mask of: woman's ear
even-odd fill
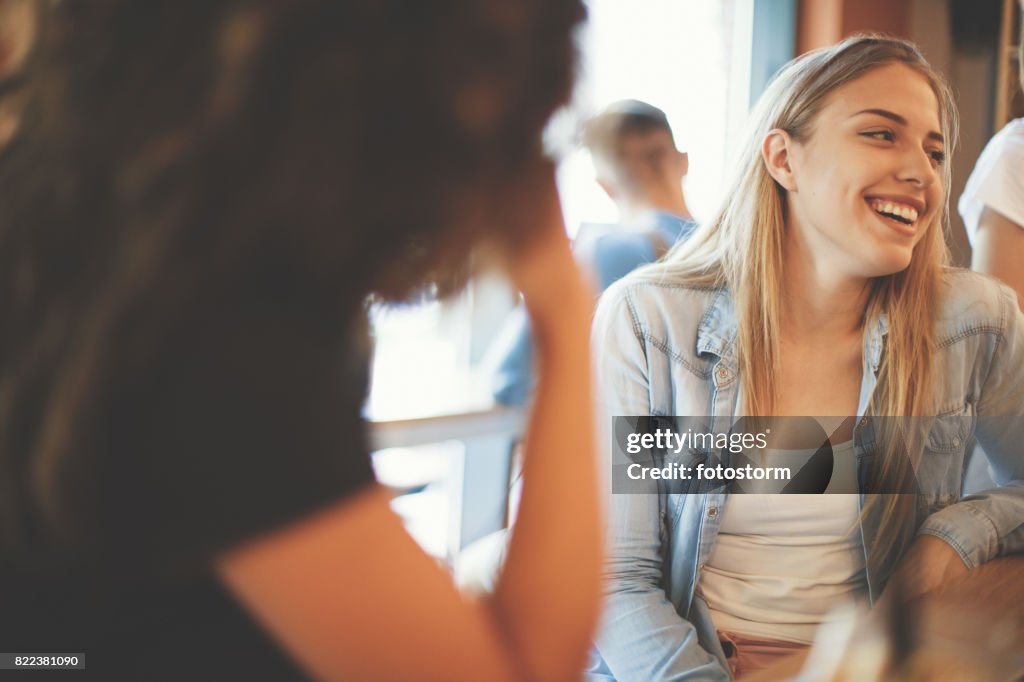
[[[762,155],[768,172],[782,187],[791,192],[797,191],[797,185],[791,162],[791,155],[795,142],[789,133],[782,129],[773,129],[765,137],[762,147]]]

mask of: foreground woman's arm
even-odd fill
[[[567,680],[579,677],[599,611],[601,540],[603,534],[598,499],[591,379],[590,328],[594,294],[581,280],[561,227],[535,246],[534,253],[515,274],[529,312],[539,375],[525,440],[524,481],[521,504],[503,571],[491,601],[525,667],[535,679]]]
[[[504,572],[491,602],[467,602],[457,593],[447,573],[417,547],[390,509],[388,495],[376,486],[316,515],[226,553],[217,562],[218,575],[261,624],[312,674],[322,679],[565,680],[579,676],[598,611],[599,573],[599,522],[592,440],[588,339],[590,295],[579,279],[560,226],[532,248],[534,258],[515,274],[524,291],[536,336],[541,374],[527,436],[522,503]]]

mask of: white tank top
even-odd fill
[[[833,475],[825,494],[732,494],[725,504],[717,542],[700,576],[699,586],[716,628],[758,638],[811,644],[816,628],[839,603],[866,600],[863,546],[858,525],[859,495],[829,492],[833,490],[855,490],[855,458],[852,440],[833,447]],[[790,461],[797,457],[809,458],[813,451],[765,451],[765,457]]]

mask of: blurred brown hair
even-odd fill
[[[474,246],[489,239],[510,250],[527,239],[535,224],[505,224],[506,205],[546,169],[539,136],[550,114],[568,96],[575,65],[574,30],[585,14],[579,0],[345,0],[266,0],[258,2],[203,0],[96,0],[34,4],[40,35],[18,79],[25,107],[16,133],[0,155],[0,392],[0,514],[7,531],[25,490],[50,486],[34,459],[42,448],[50,460],[80,446],[109,368],[151,362],[190,305],[215,291],[257,301],[264,293],[250,283],[273,281],[325,316],[350,316],[369,292],[395,301],[427,283],[449,290],[463,282]]]

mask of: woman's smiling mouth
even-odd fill
[[[919,217],[923,212],[923,206],[917,205],[916,201],[883,197],[865,197],[866,202],[873,212],[877,215],[889,226],[903,234],[913,236],[916,231],[916,225]]]

